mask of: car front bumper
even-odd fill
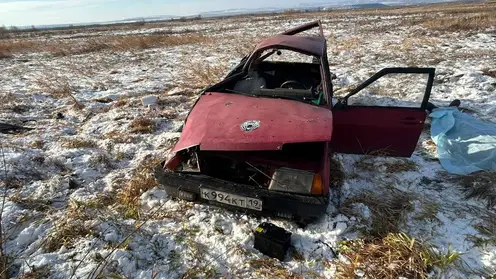
[[[207,203],[224,207],[234,210],[253,214],[273,216],[291,219],[304,224],[314,221],[322,215],[326,210],[329,200],[328,196],[308,196],[290,193],[277,192],[249,185],[239,184],[215,178],[198,173],[186,173],[172,172],[165,170],[160,165],[155,171],[155,176],[161,186],[165,189],[169,196],[176,198],[192,201]],[[219,191],[245,197],[259,199],[263,202],[261,211],[229,205],[212,200],[202,199],[201,194],[201,188]]]

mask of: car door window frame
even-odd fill
[[[339,99],[338,103],[334,107],[334,109],[340,109],[344,108],[348,106],[348,99],[352,96],[356,95],[362,90],[366,88],[377,80],[384,76],[391,74],[427,74],[428,78],[426,87],[420,108],[424,110],[428,107],[427,106],[430,96],[434,80],[435,72],[435,68],[404,67],[394,67],[390,68],[385,68],[381,70],[372,76],[364,82],[354,89],[343,98]]]

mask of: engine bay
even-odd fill
[[[315,174],[321,170],[322,155],[325,145],[322,141],[313,143],[306,143],[290,144],[284,145],[283,150],[273,151],[201,151],[197,147],[184,150],[178,155],[181,159],[180,164],[167,166],[177,171],[195,173],[199,173],[235,183],[254,186],[260,188],[272,188],[277,189],[281,188],[279,183],[274,184],[274,177],[282,177],[279,170],[291,170],[295,173],[305,177],[305,174]]]

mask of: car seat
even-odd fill
[[[234,87],[234,91],[237,92],[252,94],[256,94],[259,93],[261,88],[266,88],[266,80],[262,77],[257,73],[257,72],[253,71],[249,73],[248,74],[246,78],[242,80],[237,82]]]

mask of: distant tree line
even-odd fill
[[[20,28],[16,26],[12,26],[8,27],[4,26],[0,26],[0,39],[8,39],[12,37],[12,34],[14,34],[22,32],[37,31],[37,29],[34,25],[30,27],[32,28]]]

